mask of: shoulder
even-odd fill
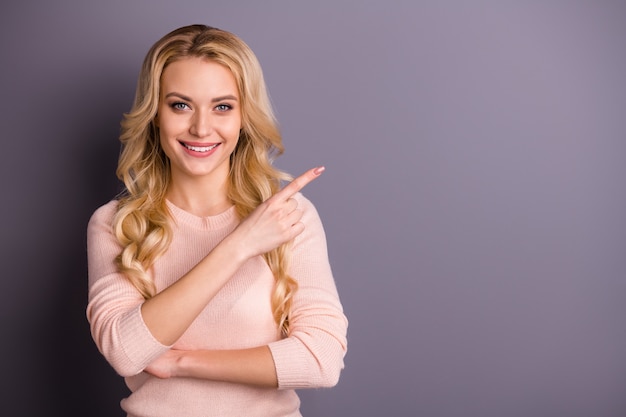
[[[295,239],[297,240],[305,240],[312,235],[312,236],[325,237],[325,233],[323,224],[317,209],[312,201],[299,192],[292,197],[298,202],[298,210],[302,210],[302,217],[300,221],[305,225],[305,231]]]
[[[89,220],[89,227],[100,225],[111,225],[114,216],[117,210],[118,204],[118,200],[112,200],[107,203],[97,208],[92,214]]]
[[[298,192],[292,196],[297,201],[299,210],[302,210],[304,216],[309,217],[307,216],[319,217],[317,210],[315,206],[311,200],[304,196],[301,192]]]

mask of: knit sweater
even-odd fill
[[[86,313],[94,340],[99,350],[117,373],[125,378],[130,394],[120,402],[128,417],[299,416],[300,401],[294,389],[313,387],[327,387],[335,385],[344,366],[343,360],[347,347],[347,321],[340,302],[329,263],[324,230],[316,209],[300,192],[296,196],[306,230],[293,241],[289,273],[300,285],[293,299],[290,315],[290,330],[287,337],[282,337],[272,316],[270,299],[275,279],[261,255],[248,260],[227,282],[174,345],[166,346],[155,339],[143,321],[140,308],[144,300],[142,296],[118,270],[113,260],[122,250],[112,231],[112,220],[118,203],[113,200],[97,209],[92,216],[87,227],[87,239],[89,290]],[[171,348],[186,350],[203,349],[215,350],[247,348],[268,345],[274,361],[278,380],[278,390],[253,386],[192,378],[159,379],[143,371],[147,365]],[[173,239],[167,252],[155,262],[152,274],[158,292],[168,287],[194,266],[237,226],[239,221],[233,207],[216,216],[196,217],[167,201],[172,218]]]

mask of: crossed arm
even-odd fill
[[[304,226],[300,221],[302,215],[293,196],[322,173],[323,168],[315,168],[304,173],[258,207],[229,235],[193,268],[175,283],[142,304],[141,311],[144,322],[156,340],[165,345],[172,345],[181,336],[210,301],[237,270],[249,259],[269,251],[286,242],[290,241],[303,232]],[[145,371],[159,378],[180,377],[191,377],[271,387],[277,387],[278,383],[275,365],[268,345],[246,349],[214,351],[206,350],[185,351],[179,350],[170,350],[150,364]]]

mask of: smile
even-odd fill
[[[186,148],[195,152],[208,152],[213,149],[219,145],[219,143],[214,144],[209,146],[202,146],[204,147],[194,146],[188,145],[182,142],[179,142]]]

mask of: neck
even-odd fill
[[[213,216],[223,212],[232,206],[232,202],[227,198],[228,184],[227,178],[217,181],[200,178],[187,178],[183,180],[172,177],[172,179],[167,194],[167,199],[178,207],[190,213],[200,217]]]

